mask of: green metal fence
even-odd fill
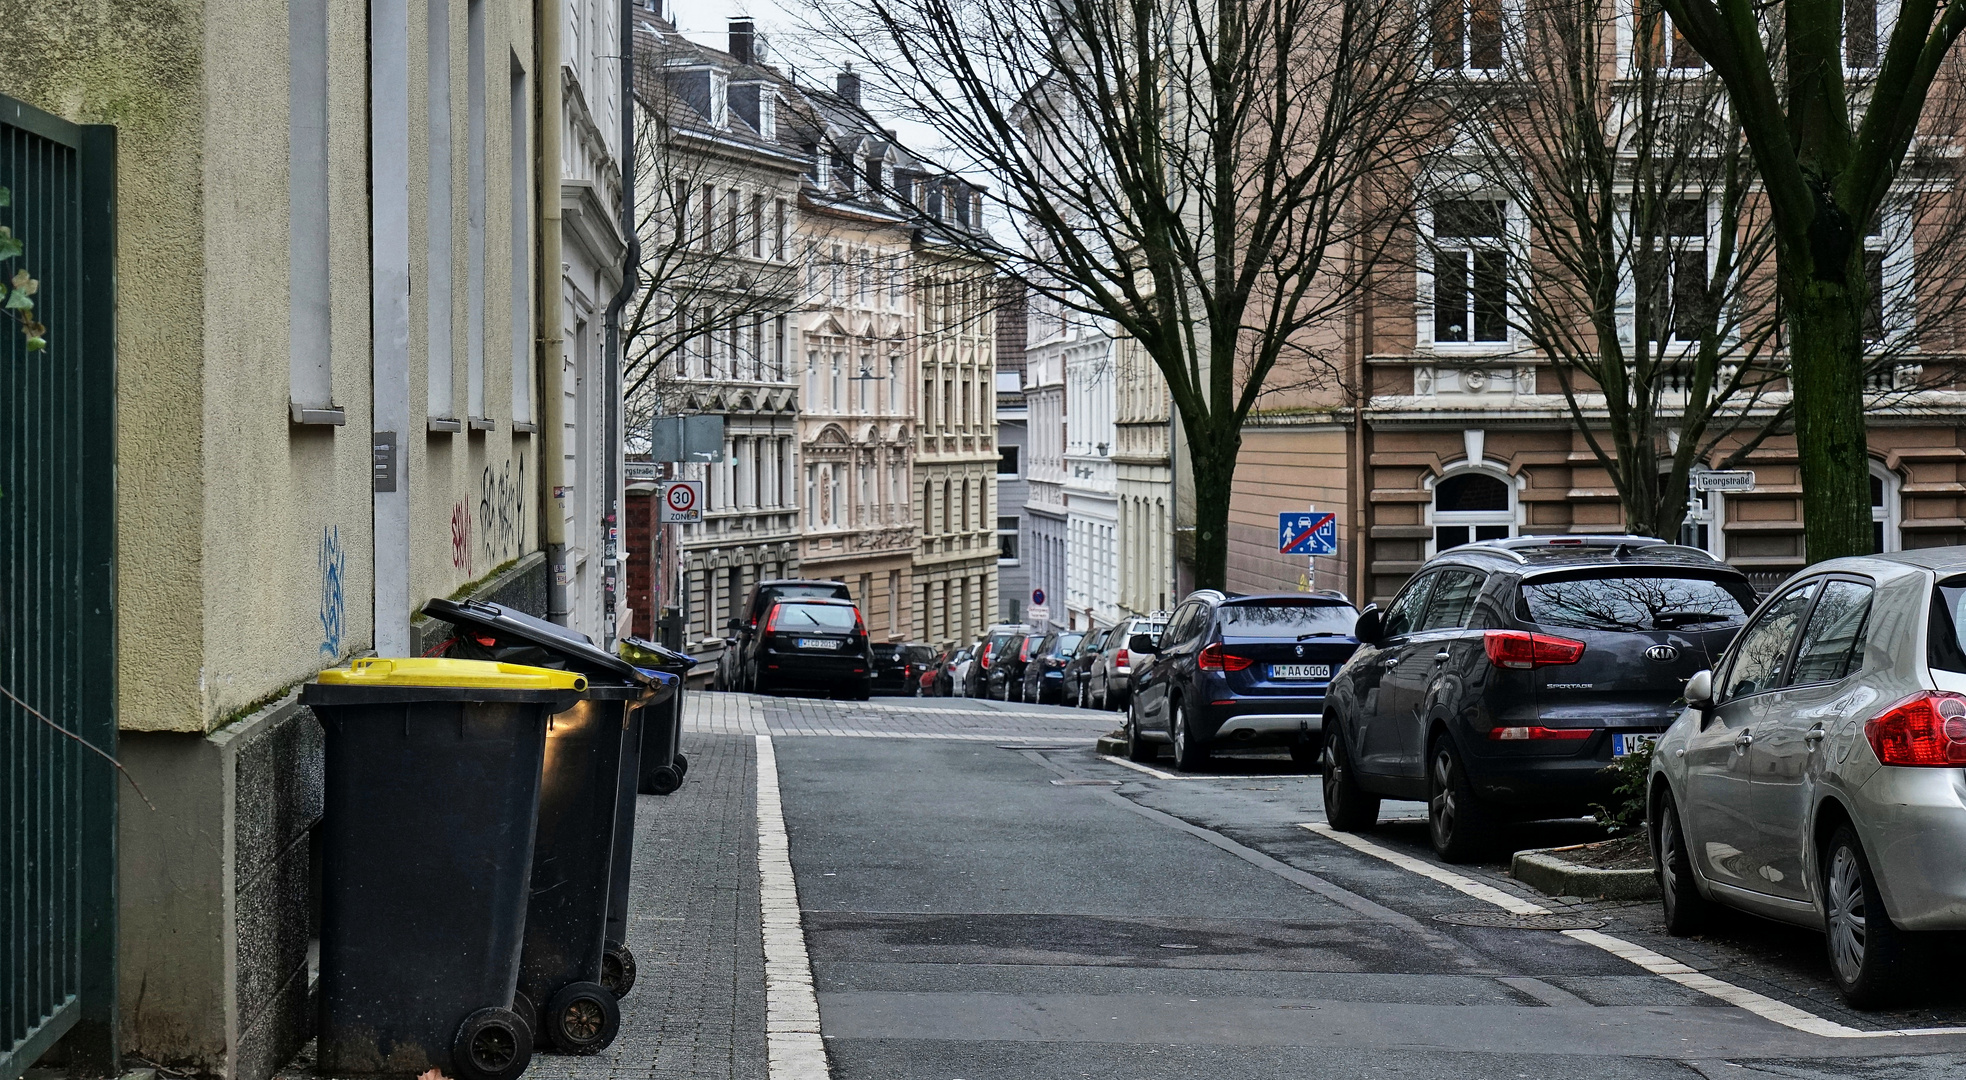
[[[39,282],[34,316],[47,326],[45,350],[32,351],[11,311],[0,316],[0,688],[0,875],[0,1080],[13,1080],[63,1036],[71,1064],[106,1074],[116,1067],[116,940],[115,899],[117,775],[109,763],[77,740],[113,756],[116,747],[115,598],[114,128],[74,125],[0,95],[0,183],[11,195],[0,219],[26,246],[23,256],[0,261],[0,280],[26,268]]]

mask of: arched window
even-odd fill
[[[1513,483],[1506,477],[1482,470],[1468,470],[1444,476],[1434,484],[1430,513],[1433,537],[1431,554],[1476,541],[1508,538],[1515,535],[1516,523]]]
[[[1874,552],[1894,552],[1902,549],[1900,478],[1877,461],[1870,464],[1869,484]]]

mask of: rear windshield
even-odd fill
[[[831,605],[787,603],[780,605],[776,619],[772,624],[774,631],[791,632],[819,631],[833,633],[851,633],[855,627],[855,608],[844,605]]]
[[[1163,622],[1135,621],[1126,635],[1116,635],[1110,643],[1117,648],[1126,648],[1131,635],[1145,634],[1158,643],[1166,624]]]
[[[767,587],[767,594],[775,598],[848,598],[848,590],[844,584],[820,583],[822,584],[773,586]]]
[[[1224,634],[1231,636],[1274,636],[1297,637],[1324,636],[1351,636],[1359,613],[1348,604],[1319,601],[1266,601],[1259,603],[1224,604],[1218,608],[1218,620]]]
[[[1055,643],[1051,654],[1055,656],[1063,656],[1071,654],[1085,635],[1081,633],[1068,633],[1059,635]]]
[[[937,656],[935,650],[928,646],[908,646],[906,652],[906,658],[910,663],[925,664],[933,662]]]
[[[1747,583],[1668,575],[1616,575],[1533,580],[1521,586],[1522,616],[1529,621],[1548,627],[1620,631],[1718,628],[1742,623],[1753,605],[1753,593]]]

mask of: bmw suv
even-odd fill
[[[1340,594],[1326,592],[1233,596],[1206,589],[1190,595],[1173,613],[1157,641],[1149,634],[1137,634],[1128,645],[1134,654],[1130,706],[1125,731],[1130,760],[1153,760],[1163,744],[1171,744],[1177,768],[1187,772],[1205,766],[1214,748],[1286,747],[1300,763],[1314,762],[1322,735],[1321,711],[1330,679],[1358,645],[1352,634],[1358,611]]]
[[[1358,832],[1376,824],[1381,798],[1427,801],[1432,845],[1444,859],[1463,862],[1481,855],[1499,822],[1580,815],[1613,798],[1608,764],[1657,738],[1679,714],[1675,704],[1688,677],[1714,665],[1754,606],[1754,592],[1744,575],[1701,551],[1638,536],[1554,536],[1485,541],[1453,548],[1428,561],[1383,611],[1370,605],[1357,620],[1358,650],[1334,679],[1325,706],[1322,769],[1326,816],[1334,828]]]

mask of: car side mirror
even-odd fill
[[[1149,655],[1156,654],[1158,650],[1155,640],[1150,634],[1137,633],[1130,636],[1128,644],[1129,651]]]
[[[1359,641],[1369,644],[1377,644],[1383,638],[1383,613],[1376,604],[1369,604],[1360,614],[1355,624],[1354,635]]]
[[[1688,706],[1704,712],[1713,708],[1714,704],[1711,670],[1701,670],[1691,677],[1685,685],[1684,696]]]

